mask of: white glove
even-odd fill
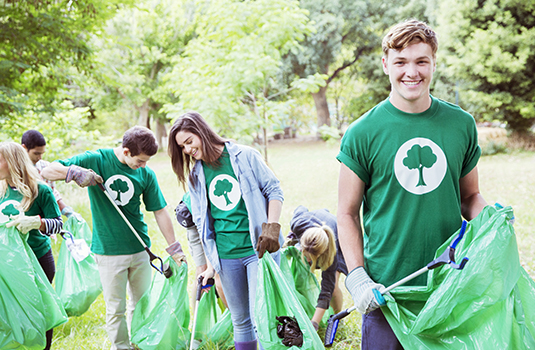
[[[384,298],[379,298],[379,301],[375,296],[373,290],[381,291],[385,289],[384,285],[375,283],[367,274],[363,267],[358,267],[351,271],[346,278],[346,286],[352,297],[357,311],[363,314],[366,314],[382,306],[386,305]]]
[[[17,215],[10,217],[11,221],[6,224],[6,227],[11,227],[15,226],[21,233],[26,234],[33,229],[39,229],[41,225],[41,218],[39,215],[31,216],[26,216],[22,211]]]

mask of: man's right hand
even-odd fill
[[[378,290],[379,292],[385,289],[384,285],[375,283],[367,274],[363,267],[357,267],[349,273],[346,279],[346,286],[352,297],[357,311],[363,314],[366,314],[382,306],[386,305],[384,298],[380,301],[376,299],[373,290]]]
[[[102,177],[95,173],[93,170],[80,167],[76,165],[71,165],[68,169],[65,180],[66,184],[67,183],[73,180],[81,187],[85,187],[97,185],[95,184],[99,183],[103,183]]]

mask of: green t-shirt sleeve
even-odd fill
[[[481,149],[478,143],[478,137],[477,128],[475,122],[471,116],[471,123],[469,131],[469,146],[467,150],[465,158],[463,162],[463,167],[461,173],[461,178],[468,174],[471,170],[472,171],[477,164],[481,155]]]
[[[158,184],[156,176],[152,169],[146,167],[147,173],[147,184],[143,192],[143,201],[145,205],[147,211],[157,211],[166,207],[167,205],[166,201],[162,193]]]
[[[30,208],[26,213],[26,216],[39,215],[43,218],[56,218],[62,216],[56,201],[52,190],[49,186],[44,183],[40,183],[38,186],[39,192],[37,197]]]
[[[56,161],[65,166],[76,165],[88,169],[92,169],[95,171],[96,166],[95,161],[100,158],[99,152],[94,151],[86,151],[86,152],[76,155],[67,159]]]
[[[368,185],[370,180],[370,174],[366,167],[366,161],[363,157],[364,153],[362,149],[363,145],[362,141],[365,137],[359,137],[355,127],[356,124],[352,124],[345,134],[342,140],[339,153],[336,158],[354,172],[364,183]]]

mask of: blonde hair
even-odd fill
[[[436,33],[424,22],[419,21],[415,19],[412,19],[398,24],[391,28],[387,35],[383,38],[382,47],[384,57],[388,57],[388,51],[392,49],[397,51],[401,51],[412,44],[422,42],[429,45],[431,47],[433,58],[435,58],[438,47],[438,42]]]
[[[311,272],[315,272],[314,271],[318,265],[322,271],[327,269],[332,265],[337,252],[336,249],[336,242],[334,234],[331,228],[326,225],[318,225],[315,227],[311,227],[304,232],[300,240],[300,244],[303,252],[303,257],[308,256],[311,260]]]
[[[0,152],[7,164],[12,183],[18,192],[22,194],[23,198],[21,202],[21,208],[24,212],[28,210],[38,195],[38,184],[41,180],[40,175],[31,161],[26,150],[21,145],[14,142],[0,142]],[[7,180],[0,180],[0,198],[3,198],[6,194],[8,186]]]

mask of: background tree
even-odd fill
[[[285,59],[285,66],[287,73],[290,77],[294,75],[302,77],[318,73],[328,76],[326,84],[317,91],[312,93],[316,108],[318,128],[324,124],[331,125],[330,114],[327,99],[327,90],[331,82],[339,76],[342,72],[356,63],[363,57],[373,52],[380,48],[381,37],[385,29],[393,23],[393,15],[398,4],[384,1],[364,0],[357,1],[351,0],[335,0],[331,1],[313,0],[300,0],[300,6],[310,12],[309,16],[314,24],[315,32],[308,34],[302,44],[304,50],[291,52]]]
[[[118,12],[116,16],[108,21],[102,36],[95,36],[93,45],[98,49],[99,74],[104,85],[109,88],[108,93],[116,94],[122,98],[117,104],[124,102],[128,108],[136,109],[137,115],[135,124],[151,127],[150,122],[152,118],[155,125],[155,131],[160,147],[164,144],[162,137],[166,136],[165,124],[167,120],[166,116],[159,111],[165,103],[171,103],[176,101],[171,92],[166,89],[162,77],[172,69],[172,59],[182,54],[188,42],[193,37],[193,23],[194,5],[192,1],[160,0],[145,0],[137,4],[135,8],[126,8]]]
[[[59,97],[61,101],[66,97],[64,87],[68,80],[69,67],[74,67],[79,70],[85,70],[90,68],[91,51],[88,45],[88,34],[98,29],[100,25],[116,11],[118,3],[128,3],[132,1],[106,0],[84,0],[74,1],[62,0],[52,1],[36,0],[30,1],[0,0],[0,72],[0,122],[21,116],[27,110],[50,112],[56,104],[52,103]]]
[[[440,3],[440,14],[437,18],[442,54],[446,53],[446,62],[449,80],[458,87],[460,95],[460,105],[481,120],[499,120],[507,123],[508,127],[516,133],[525,134],[535,120],[535,40],[535,0],[485,0],[473,1],[445,0]]]
[[[264,143],[265,157],[267,158],[266,131],[271,125],[279,123],[288,113],[288,107],[291,102],[287,100],[286,93],[291,89],[313,89],[322,83],[322,77],[317,75],[304,79],[295,79],[290,82],[290,89],[277,80],[282,55],[299,49],[298,43],[309,30],[307,17],[296,1],[278,0],[239,1],[229,0],[222,0],[214,2],[207,1],[200,4],[197,10],[196,29],[196,37],[188,43],[183,57],[178,57],[173,71],[167,78],[169,86],[179,99],[178,103],[166,105],[166,109],[171,117],[180,115],[187,110],[197,110],[222,134],[241,139],[248,143],[261,139]]]

